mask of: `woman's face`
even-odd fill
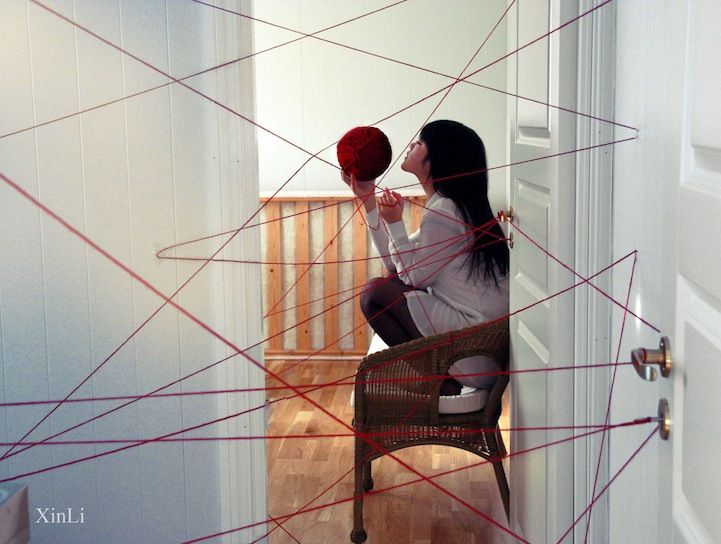
[[[426,181],[430,175],[430,162],[428,158],[428,150],[426,144],[421,140],[416,140],[410,144],[408,151],[401,165],[401,169],[405,171],[416,175],[422,181]]]

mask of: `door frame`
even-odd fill
[[[613,170],[613,146],[609,145],[576,154],[575,270],[586,278],[612,263],[613,251],[613,211],[612,202]],[[611,3],[578,22],[578,82],[577,111],[602,119],[614,120],[616,37],[616,3]],[[575,290],[574,365],[612,362],[612,303],[594,290],[582,287]],[[598,460],[603,437],[601,433],[574,442],[574,521],[591,503],[598,464],[599,470],[596,493],[608,478],[608,440]],[[606,417],[611,380],[611,366],[608,370],[578,371],[574,373],[574,426],[603,423]],[[613,124],[578,116],[576,148],[584,148],[613,141],[615,132]],[[605,497],[594,504],[588,541],[595,543],[608,542],[609,501]],[[593,279],[593,284],[608,293],[612,292],[612,271]],[[580,521],[575,528],[573,541],[585,541],[587,521]],[[596,2],[592,0],[580,0],[579,13],[591,9]]]
[[[586,278],[610,264],[613,253],[612,221],[613,215],[612,183],[613,175],[613,145],[576,153],[576,173],[574,217],[566,221],[575,228],[574,269]],[[578,49],[576,110],[597,118],[614,120],[616,17],[615,3],[610,3],[589,16],[578,20]],[[610,361],[612,350],[612,304],[592,289],[580,287],[574,291],[573,348],[574,365]],[[606,416],[611,370],[573,372],[573,424],[579,426],[603,422]],[[600,434],[574,442],[572,475],[573,481],[573,520],[582,514],[591,501],[601,440]],[[583,148],[610,142],[614,139],[615,128],[609,123],[577,116],[575,148]],[[588,542],[608,543],[609,506],[607,498],[595,502]],[[607,482],[609,458],[607,441],[600,460],[599,483]],[[612,275],[610,271],[593,280],[595,285],[606,292],[612,292]],[[581,522],[574,528],[572,540],[568,536],[565,541],[585,541],[586,523]],[[557,526],[556,509],[548,508],[546,527]],[[589,10],[597,3],[592,0],[579,0],[578,13]],[[509,84],[513,89],[516,59],[509,57]],[[550,478],[567,479],[569,475],[557,466]],[[515,110],[515,98],[509,97],[508,108],[509,122]],[[507,203],[512,202],[510,169],[507,178]],[[507,134],[508,157],[514,134]],[[514,29],[512,21],[509,30],[509,45]],[[510,461],[510,478],[513,479],[513,457]]]
[[[243,223],[256,212],[260,202],[259,186],[238,181],[258,179],[258,155],[255,128],[245,121],[218,111],[218,156],[214,197],[220,204],[223,216],[218,219],[219,229],[225,231]],[[220,503],[222,529],[234,528],[268,518],[268,477],[265,442],[261,440],[227,441],[220,446]],[[249,308],[262,308],[261,276],[259,267],[245,266],[241,275],[235,265],[213,267],[215,321],[219,330],[224,330],[231,338],[242,339],[245,345],[255,344],[263,338],[262,313],[249,313]],[[255,102],[254,63],[242,62],[217,72],[218,99],[238,111],[253,111]],[[226,52],[232,58],[238,58],[253,50],[253,25],[245,19],[237,17],[228,18],[220,14],[216,19],[219,50]],[[237,355],[221,366],[217,374],[218,389],[265,388],[265,373]],[[227,421],[220,429],[225,436],[266,435],[267,407]],[[267,403],[263,390],[243,395],[219,395],[218,412],[221,416],[246,410]],[[241,259],[260,254],[260,229],[252,229],[223,251],[232,259]],[[247,542],[249,537],[258,538],[268,532],[264,524],[252,529],[223,535],[221,541],[227,544]],[[252,13],[251,2],[236,0],[234,8],[244,13]],[[246,352],[256,361],[264,362],[263,348],[259,346]],[[226,346],[218,345],[217,360],[234,355]],[[258,318],[249,320],[249,314]]]

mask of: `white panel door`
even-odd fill
[[[721,409],[721,256],[718,245],[721,226],[721,113],[718,102],[718,90],[721,86],[720,34],[721,6],[717,0],[620,2],[618,20],[617,115],[640,128],[640,139],[617,150],[615,170],[615,251],[619,254],[630,247],[639,249],[638,273],[631,296],[632,304],[670,337],[675,365],[670,378],[651,383],[641,382],[629,374],[620,380],[619,398],[614,398],[614,419],[653,414],[659,397],[669,398],[673,423],[669,441],[653,440],[611,489],[610,542],[721,543],[721,517],[717,514],[721,498],[721,466],[718,461],[721,439],[716,421]],[[619,466],[650,429],[641,429],[632,437],[611,441],[611,470]],[[659,338],[634,322],[624,338],[624,346],[633,348],[632,342],[652,348]],[[616,294],[626,287],[618,284]]]
[[[560,158],[548,158],[515,166],[510,169],[511,203],[515,212],[514,246],[511,251],[511,311],[527,307],[573,284],[573,276],[539,250],[521,232],[573,267],[574,249],[575,157],[571,154]],[[531,542],[551,542],[571,524],[573,507],[572,448],[568,446],[541,449],[511,457],[510,467],[512,527]],[[566,29],[521,50],[509,68],[509,86],[522,96],[572,109],[576,100],[577,31],[573,24]],[[573,357],[573,294],[568,294],[548,300],[516,314],[512,319],[512,366],[514,370],[545,368],[569,363]],[[574,150],[576,117],[548,107],[519,99],[510,103],[511,164]],[[573,416],[573,377],[569,372],[515,374],[512,378],[512,427],[542,427],[571,424]],[[540,0],[521,0],[514,7],[509,29],[509,50],[520,48],[578,15],[578,3],[574,1]],[[519,452],[562,438],[557,433],[543,430],[511,432],[511,452]]]

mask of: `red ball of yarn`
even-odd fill
[[[392,157],[392,151],[390,143],[386,135],[379,128],[367,126],[360,126],[352,129],[341,138],[337,145],[337,154],[339,165],[347,175],[354,175],[358,181],[369,181],[377,178],[389,167]]]

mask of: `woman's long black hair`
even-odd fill
[[[490,227],[477,228],[495,218],[488,200],[488,180],[485,148],[481,139],[475,131],[458,122],[447,120],[438,120],[426,124],[421,131],[419,137],[427,146],[430,165],[430,176],[435,190],[441,196],[449,198],[456,204],[467,224],[474,227],[474,239],[469,251],[469,277],[492,279],[497,283],[497,273],[507,275],[509,267],[509,251],[505,241],[505,236],[498,223],[494,222]]]

